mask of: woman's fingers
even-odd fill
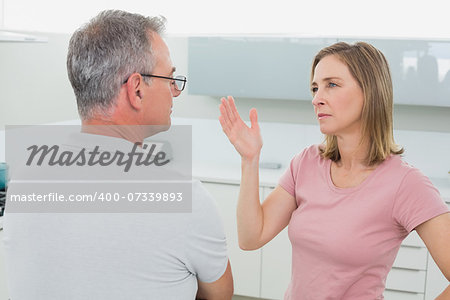
[[[226,106],[224,102],[225,101],[223,97],[222,99],[221,98],[222,102],[219,106],[219,107],[221,114],[219,118],[220,123],[225,131],[225,129],[229,129],[231,127],[231,123],[227,110]]]
[[[235,104],[234,99],[232,96],[228,96],[227,98],[228,100],[226,101],[229,112],[229,115],[232,122],[233,120],[233,122],[241,118],[238,112]]]
[[[221,98],[221,107],[220,105],[222,115],[223,115],[226,120],[231,123],[232,117],[231,119],[231,114],[230,109],[227,102],[229,101],[224,98]]]
[[[254,108],[253,107],[250,111],[249,116],[251,124],[251,128],[254,129],[259,130],[258,118],[257,114],[257,110]]]
[[[222,115],[220,116],[219,117],[219,121],[224,132],[228,137],[230,130],[230,129],[226,122],[224,117]]]
[[[235,104],[234,100],[232,96],[228,96],[227,99],[223,98],[221,98],[221,101],[224,106],[226,110],[226,114],[231,123],[233,123],[237,121],[241,121],[241,119],[236,107]]]
[[[233,144],[237,143],[239,144],[243,144],[247,143],[248,139],[252,139],[254,134],[259,135],[259,125],[257,121],[257,112],[254,108],[250,111],[250,115],[251,127],[247,126],[241,118],[237,110],[233,97],[229,96],[226,98],[221,98],[221,103],[219,107],[221,115],[219,117],[219,121],[221,125],[224,132]]]

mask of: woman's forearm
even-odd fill
[[[237,208],[237,221],[239,245],[243,250],[253,250],[261,247],[260,239],[263,227],[263,212],[259,196],[259,155],[252,159],[242,159],[242,165],[241,163],[242,172],[241,183],[238,203]]]

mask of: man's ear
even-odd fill
[[[142,87],[143,89],[143,84],[145,84],[141,75],[137,73],[133,73],[128,79],[126,83],[126,87],[127,97],[131,107],[132,107],[136,110],[140,110],[142,106],[142,100],[143,94]]]

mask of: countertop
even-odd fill
[[[192,175],[193,177],[202,181],[215,182],[219,183],[234,184],[240,184],[241,176],[241,168],[240,164],[210,163],[204,163],[206,162],[198,163],[194,162],[193,164]],[[260,182],[260,186],[271,187],[275,187],[277,184],[279,179],[284,172],[286,167],[282,166],[281,168],[277,169],[266,169],[260,168],[260,172],[259,176]]]
[[[234,164],[197,162],[193,162],[193,166],[192,173],[193,177],[202,181],[239,185],[241,177],[241,169],[240,164]],[[260,168],[260,186],[269,187],[274,187],[278,184],[278,180],[285,171],[288,166],[283,166],[279,169],[266,169]],[[438,189],[441,195],[446,202],[450,204],[450,178],[437,178],[429,177],[432,182]]]

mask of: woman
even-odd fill
[[[232,97],[222,98],[220,122],[225,133],[242,158],[242,177],[237,212],[238,235],[240,247],[245,250],[258,249],[275,237],[288,224],[289,237],[293,248],[292,269],[292,278],[284,299],[383,299],[386,276],[391,268],[402,241],[412,230],[416,230],[447,279],[450,279],[450,215],[447,207],[427,177],[401,160],[402,148],[396,145],[393,138],[392,114],[393,100],[392,82],[387,61],[381,52],[369,44],[360,42],[353,45],[338,43],[323,49],[316,56],[312,65],[311,80],[312,102],[322,132],[325,136],[324,144],[311,146],[295,156],[273,192],[260,205],[258,167],[262,142],[255,108],[250,111],[251,128],[247,127],[238,114]],[[440,297],[450,299],[450,287]]]

